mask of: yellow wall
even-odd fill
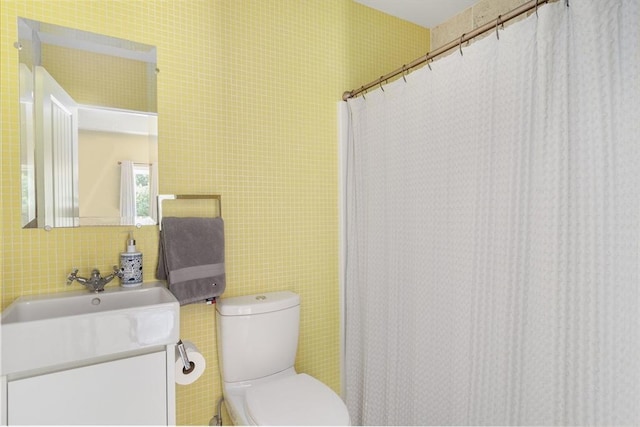
[[[2,260],[0,275],[4,308],[18,295],[66,291],[65,277],[74,265],[86,274],[93,266],[108,272],[124,248],[127,227],[38,230],[20,230],[19,136],[18,131],[18,53],[12,46],[17,37],[16,18],[20,16],[158,46],[158,88],[160,193],[221,193],[226,230],[227,296],[288,289],[300,293],[302,300],[301,333],[296,368],[310,373],[339,391],[338,223],[336,103],[344,91],[358,87],[424,54],[429,48],[429,31],[346,0],[177,0],[173,1],[55,0],[48,1],[2,0],[0,4],[2,147],[2,212],[1,216]],[[207,373],[190,387],[177,386],[177,420],[179,424],[208,424],[221,391],[215,346],[214,307],[200,304],[181,308],[182,338],[194,341],[208,359]],[[134,231],[139,248],[144,254],[144,280],[152,280],[157,258],[157,226]]]

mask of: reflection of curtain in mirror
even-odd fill
[[[158,218],[157,211],[158,182],[158,166],[157,162],[153,162],[150,166],[149,193],[149,205],[150,215],[154,222],[157,222]]]
[[[136,210],[136,195],[135,182],[134,165],[132,161],[126,160],[121,162],[120,199],[120,215],[122,224],[135,224]]]

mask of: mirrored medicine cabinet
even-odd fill
[[[22,226],[26,228],[42,228],[108,225],[152,225],[156,223],[155,203],[158,185],[158,140],[156,86],[156,50],[153,46],[18,17],[19,80],[20,88],[20,142],[21,146]]]

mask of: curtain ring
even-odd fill
[[[498,17],[496,21],[496,36],[499,41],[499,27],[500,23],[501,15],[498,15]]]
[[[366,101],[365,93],[366,93],[363,85],[360,89],[362,94],[363,99]]]
[[[382,79],[383,76],[380,77],[380,81],[379,85],[380,89],[384,92],[385,91],[382,84],[383,80]]]
[[[427,65],[430,71],[432,71],[432,68],[430,64],[433,60],[434,59],[431,59],[427,61]]]
[[[427,52],[426,56],[425,54],[425,61],[429,69],[432,70],[431,66],[430,65],[430,57],[429,59],[430,52]]]
[[[407,82],[405,74],[406,70],[405,71],[406,64],[403,64],[402,69],[402,77],[405,83]]]
[[[538,16],[538,0],[536,0],[535,7],[535,12],[537,18]]]
[[[462,46],[462,42],[465,35],[465,33],[463,33],[460,38],[459,45],[459,51],[461,55],[462,56],[463,56],[463,52],[461,46]]]

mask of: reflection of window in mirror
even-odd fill
[[[151,216],[150,211],[150,169],[148,164],[134,164],[135,193],[136,201],[136,221],[139,222],[145,218]]]
[[[156,165],[148,163],[138,162],[130,160],[124,160],[118,163],[120,167],[119,190],[119,211],[124,224],[135,224],[146,225],[155,223],[157,215],[154,214],[156,207],[153,202],[157,197],[157,180],[153,178],[157,173]]]

